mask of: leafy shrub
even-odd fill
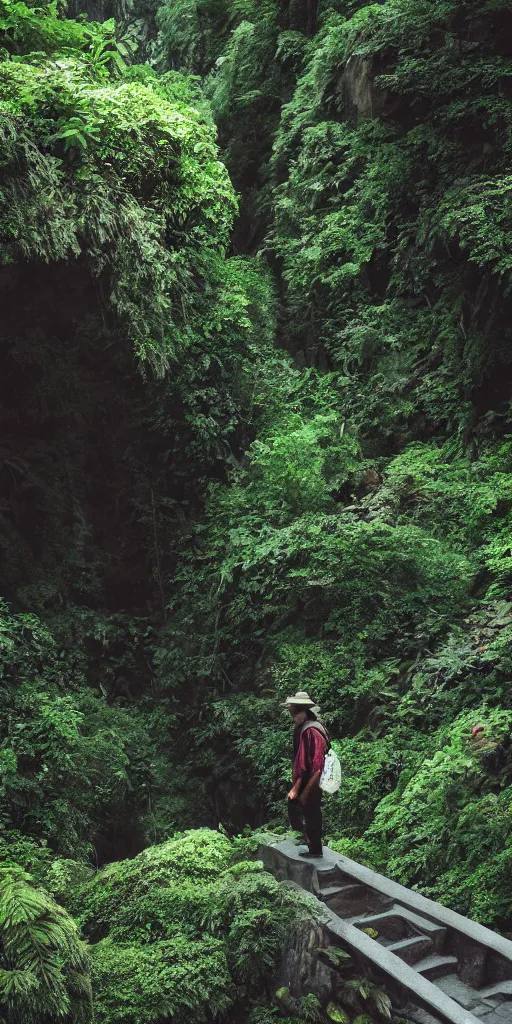
[[[137,749],[150,743],[146,727],[135,715],[121,708],[109,707],[104,699],[77,685],[83,677],[77,669],[75,652],[67,659],[50,630],[35,615],[14,615],[4,602],[0,610],[0,686],[2,693],[1,727],[4,739],[0,754],[4,826],[17,844],[17,861],[39,874],[47,862],[50,848],[68,856],[87,855],[95,838],[99,820],[126,813],[134,791],[129,776],[131,770],[141,796],[148,768]],[[23,844],[12,835],[13,828],[26,834]]]
[[[194,334],[190,325],[198,311],[192,304],[184,320],[185,293],[192,300],[191,281],[206,281],[215,271],[216,257],[224,253],[236,202],[225,170],[218,160],[212,129],[193,107],[166,98],[164,88],[154,90],[148,77],[143,83],[123,78],[99,83],[80,57],[61,56],[58,61],[35,61],[32,65],[7,61],[0,62],[0,93],[2,97],[4,183],[0,197],[4,210],[2,245],[4,262],[23,259],[64,260],[86,254],[93,274],[108,273],[111,281],[110,305],[124,324],[138,354],[161,372],[168,364],[169,357]]]
[[[190,1020],[191,1012],[200,1024],[213,1020],[217,1014],[227,1011],[231,1005],[230,991],[231,985],[222,942],[208,937],[197,943],[179,936],[165,942],[157,942],[145,948],[127,944],[116,945],[109,939],[104,940],[93,948],[93,978],[96,992],[95,1013],[100,1024],[155,1024],[169,1017],[182,1024]]]
[[[166,914],[171,920],[179,919],[181,927],[189,923],[197,927],[197,914],[202,912],[206,896],[201,893],[200,882],[204,887],[229,864],[232,853],[230,842],[225,836],[206,829],[175,836],[164,844],[148,848],[133,859],[110,865],[94,879],[78,889],[71,905],[80,918],[83,925],[92,938],[104,937],[113,929],[125,939],[137,922],[143,920],[142,928],[150,931],[149,919],[155,919],[157,934],[159,919],[164,930]],[[188,916],[197,900],[196,916],[192,918]],[[200,886],[197,894],[194,885]]]
[[[417,767],[404,772],[395,791],[386,796],[376,808],[374,820],[367,832],[367,839],[382,844],[379,851],[389,873],[405,884],[418,883],[432,895],[439,894],[447,902],[487,923],[496,915],[506,920],[510,913],[511,893],[504,874],[508,856],[512,823],[510,816],[510,785],[506,775],[501,781],[486,772],[486,759],[501,739],[509,737],[511,725],[510,712],[482,707],[458,716],[451,726],[439,731],[437,750]],[[476,720],[484,722],[486,739],[476,742],[471,739],[471,729]],[[490,881],[498,876],[502,881],[493,901],[486,898],[482,889],[494,891]]]
[[[19,869],[3,867],[0,876],[0,948],[1,952],[0,997],[8,1024],[37,1024],[42,1014],[48,1021],[55,1022],[65,1017],[75,1024],[86,1024],[92,1020],[92,1001],[88,954],[84,945],[80,940],[76,926],[68,914],[43,891],[32,884],[29,876]]]
[[[265,993],[283,942],[300,917],[314,914],[313,903],[300,893],[279,883],[263,870],[261,862],[240,860],[248,847],[253,847],[257,839],[232,841],[219,832],[203,829],[180,834],[158,847],[150,847],[132,860],[111,864],[91,879],[81,878],[75,867],[64,864],[51,872],[48,880],[61,889],[68,887],[63,897],[79,916],[91,941],[96,1013],[101,1022],[132,1021],[136,1024],[169,1016],[184,1021],[192,1011],[195,1019],[207,1022],[236,1005],[243,1008],[251,997]]]

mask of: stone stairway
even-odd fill
[[[489,930],[353,861],[324,848],[324,858],[303,861],[294,843],[285,842],[261,848],[259,854],[265,865],[277,878],[291,880],[314,895],[323,906],[327,943],[344,947],[376,981],[384,979],[401,1014],[421,1024],[434,1024],[448,1021],[452,1024],[512,1024],[512,942]]]

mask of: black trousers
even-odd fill
[[[310,852],[316,854],[322,853],[322,812],[321,808],[322,796],[322,791],[317,785],[310,793],[305,807],[301,805],[299,799],[288,800],[288,813],[290,824],[294,830],[305,834]]]

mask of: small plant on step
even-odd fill
[[[343,990],[340,996],[341,1001],[350,1009],[363,1016],[368,1013],[389,1019],[391,1018],[391,1001],[384,989],[366,978],[356,977],[345,982]]]

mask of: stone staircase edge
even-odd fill
[[[409,909],[423,914],[436,923],[444,925],[462,933],[477,943],[493,950],[512,962],[512,942],[482,925],[453,911],[402,885],[324,846],[324,858],[314,863],[318,875],[336,866],[345,874],[390,898]],[[284,842],[271,844],[271,848],[280,852],[288,859],[292,859],[300,863],[304,863],[296,851],[291,852],[288,843]],[[286,850],[280,848],[286,846]]]
[[[378,944],[358,928],[349,924],[326,907],[323,920],[328,932],[345,944],[396,982],[413,997],[414,1001],[430,1012],[436,1014],[452,1024],[481,1024],[478,1018],[462,1007],[431,982],[418,973],[415,969],[386,948]]]

